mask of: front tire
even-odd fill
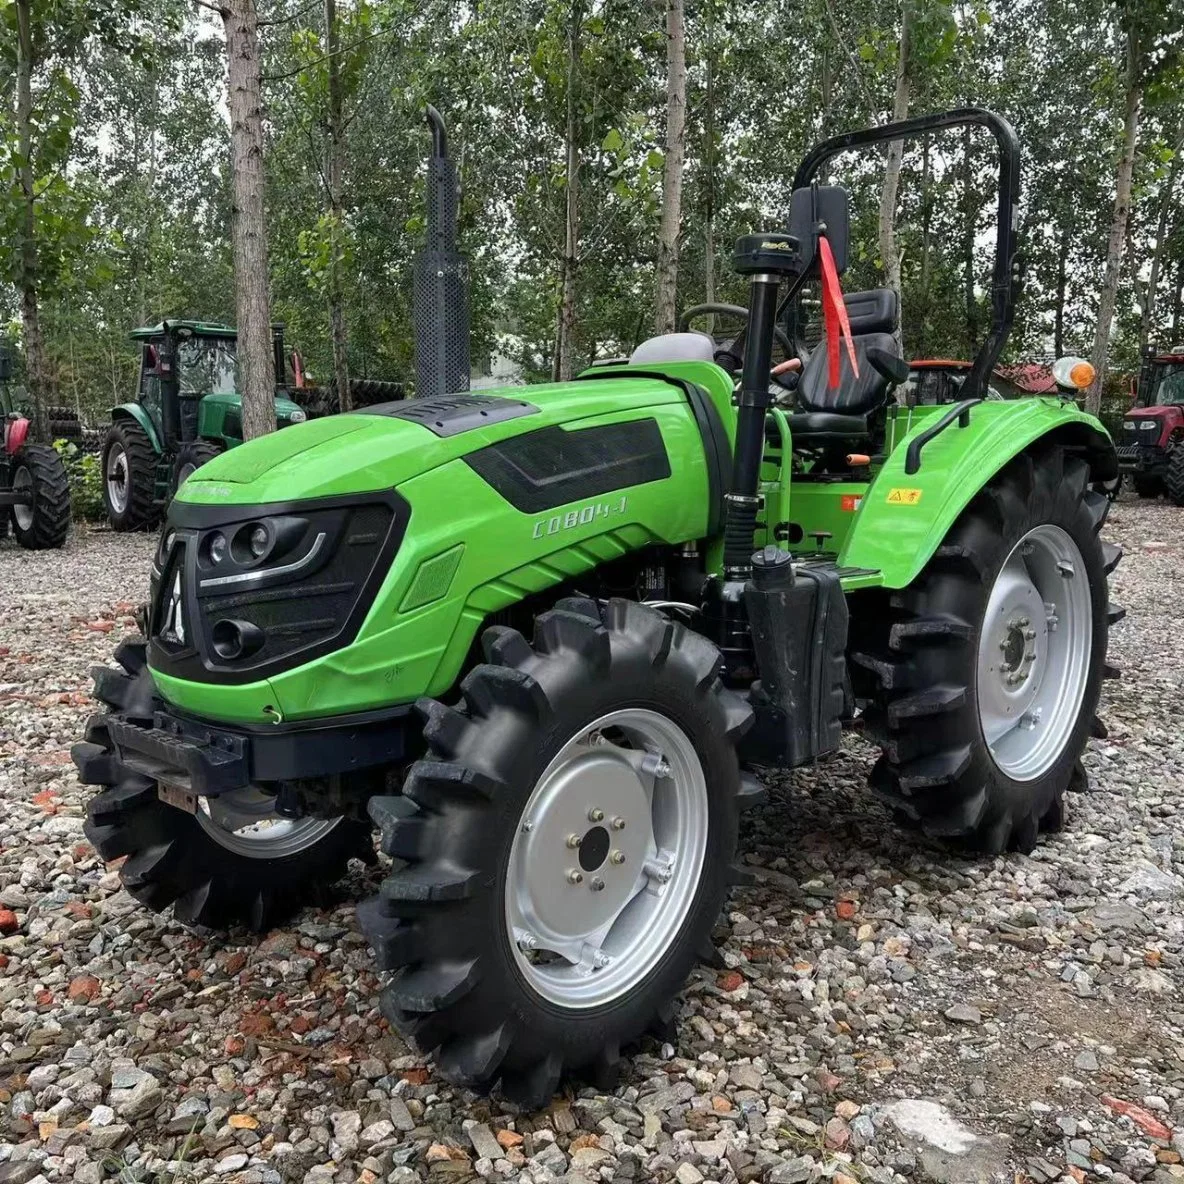
[[[103,496],[107,516],[114,530],[121,532],[140,530],[153,525],[159,516],[159,509],[155,500],[157,453],[144,429],[131,420],[117,420],[108,431],[102,454]]]
[[[11,459],[12,489],[29,494],[32,501],[27,505],[13,506],[11,511],[14,537],[19,545],[31,551],[58,548],[64,545],[70,526],[70,495],[68,479],[62,459],[51,446],[39,444],[27,444]]]
[[[719,655],[712,643],[636,603],[614,599],[601,611],[592,600],[570,599],[537,619],[533,647],[515,630],[491,627],[483,637],[486,659],[462,683],[463,702],[455,708],[423,700],[428,757],[411,768],[401,797],[375,798],[370,805],[386,852],[401,862],[359,914],[382,969],[399,971],[381,998],[390,1023],[426,1051],[438,1049],[437,1066],[446,1079],[487,1090],[500,1078],[507,1097],[533,1107],[547,1102],[565,1071],[586,1070],[599,1082],[613,1078],[621,1047],[671,1017],[671,1002],[709,941],[729,884],[741,781],[734,744],[751,719],[750,708],[718,680]]]
[[[1165,493],[1175,506],[1184,506],[1184,438],[1175,443],[1169,457],[1165,479]]]
[[[119,871],[124,887],[138,902],[158,913],[172,905],[178,921],[221,929],[240,924],[261,932],[285,920],[305,903],[329,900],[331,885],[345,874],[350,856],[373,859],[371,828],[359,819],[280,819],[262,791],[253,789],[206,801],[195,815],[159,800],[157,781],[124,765],[111,742],[106,722],[113,715],[150,722],[156,703],[143,640],[122,642],[114,654],[121,670],[97,668],[94,694],[109,710],[88,720],[85,740],[70,751],[82,783],[101,787],[88,803],[84,834],[106,862],[127,856]]]
[[[1036,455],[1022,454],[991,481],[962,514],[915,583],[894,596],[882,648],[854,655],[856,662],[877,676],[866,716],[869,732],[884,748],[871,780],[877,792],[934,836],[955,838],[982,852],[1031,851],[1041,829],[1061,829],[1065,789],[1085,782],[1079,757],[1091,732],[1104,673],[1109,624],[1121,618],[1121,610],[1108,608],[1107,577],[1121,558],[1121,549],[1097,538],[1111,504],[1104,493],[1090,488],[1088,465],[1053,445]]]
[[[181,446],[173,466],[171,484],[171,492],[174,496],[177,491],[200,467],[221,454],[223,450],[222,446],[210,440],[200,439],[186,443]]]

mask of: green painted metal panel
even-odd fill
[[[112,409],[111,414],[112,422],[122,418],[131,418],[144,430],[157,453],[162,451],[159,435],[148,411],[140,403],[125,403]]]
[[[908,443],[927,427],[932,417],[918,417],[899,441],[868,488],[839,558],[841,566],[882,570],[884,585],[897,589],[914,581],[969,501],[1007,462],[1038,440],[1048,435],[1081,448],[1112,450],[1109,436],[1099,421],[1067,401],[1052,397],[982,403],[971,410],[969,427],[961,428],[955,423],[924,446],[919,472],[909,475],[904,471]]]

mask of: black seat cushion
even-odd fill
[[[825,412],[863,416],[879,408],[886,400],[889,387],[888,381],[872,367],[867,357],[867,350],[877,347],[892,355],[900,355],[894,339],[890,333],[871,333],[853,337],[853,344],[858,363],[858,377],[853,373],[845,344],[840,341],[840,376],[837,388],[828,388],[828,362],[826,345],[822,342],[811,354],[803,370],[797,394],[797,405],[802,411]]]
[[[813,443],[852,441],[866,438],[870,434],[866,418],[862,416],[822,412],[809,412],[788,415],[788,424],[795,447]]]

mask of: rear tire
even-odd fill
[[[51,446],[40,444],[27,444],[11,459],[10,466],[13,488],[26,490],[33,496],[30,506],[12,506],[11,515],[14,536],[19,545],[30,550],[42,550],[62,547],[66,539],[70,523],[70,495],[68,479],[62,459]]]
[[[223,929],[239,923],[260,932],[285,920],[306,902],[326,903],[331,899],[330,886],[345,874],[350,856],[373,860],[372,832],[367,822],[343,817],[331,825],[283,832],[292,841],[270,844],[265,835],[252,851],[250,838],[218,826],[212,813],[191,814],[160,800],[156,781],[123,765],[109,738],[107,722],[111,715],[150,721],[155,707],[154,686],[146,664],[144,641],[121,642],[114,655],[121,669],[96,668],[94,694],[109,710],[89,719],[85,739],[70,751],[82,783],[102,787],[88,803],[84,834],[106,862],[127,856],[119,871],[124,887],[138,902],[159,913],[172,904],[175,918],[184,923]],[[264,830],[277,826],[271,814],[259,812],[259,822],[243,825],[240,832],[265,823]],[[332,821],[300,818],[296,825]],[[258,793],[247,806],[258,808]]]
[[[411,768],[401,796],[373,799],[370,813],[382,830],[382,849],[397,861],[379,896],[364,902],[359,917],[382,969],[399,971],[380,999],[391,1024],[426,1052],[439,1048],[436,1067],[446,1079],[487,1091],[500,1077],[504,1094],[528,1107],[546,1103],[565,1072],[586,1070],[599,1085],[614,1079],[621,1047],[656,1026],[669,1030],[674,998],[696,960],[705,954],[731,878],[741,780],[734,743],[752,719],[749,707],[718,680],[719,652],[710,642],[635,602],[569,599],[537,618],[533,646],[511,628],[489,628],[482,637],[487,661],[466,676],[457,708],[421,699],[429,755]],[[664,733],[665,773],[636,766],[655,746],[639,745],[627,722],[596,731],[603,720],[638,718]],[[650,777],[647,805],[614,806],[615,781],[601,789],[601,761],[632,793]],[[702,800],[700,822],[683,828],[677,802]],[[626,846],[652,838],[658,857],[625,856]],[[685,852],[656,868],[668,841]],[[590,827],[580,842],[564,841],[562,832]],[[555,941],[568,943],[569,956],[555,952]],[[565,919],[550,930],[553,909]]]
[[[1163,483],[1161,477],[1137,474],[1132,477],[1132,482],[1138,497],[1142,499],[1153,499],[1158,497],[1163,490]]]
[[[1173,446],[1168,462],[1165,480],[1165,493],[1175,506],[1184,506],[1184,440],[1180,440]]]
[[[215,442],[203,439],[199,439],[182,445],[173,466],[170,489],[172,496],[197,469],[223,452],[223,447]]]
[[[873,698],[866,712],[868,731],[884,750],[871,778],[874,790],[918,822],[929,835],[957,839],[983,852],[1032,851],[1040,830],[1060,830],[1064,820],[1064,790],[1085,780],[1079,757],[1092,730],[1105,664],[1109,624],[1121,619],[1122,611],[1108,607],[1106,578],[1121,558],[1121,549],[1097,538],[1111,504],[1104,493],[1089,488],[1089,466],[1054,446],[1034,455],[1022,454],[987,484],[957,521],[915,583],[893,596],[881,647],[853,657],[875,676]]]
[[[160,511],[155,500],[156,478],[158,455],[145,430],[132,420],[118,420],[109,428],[102,452],[103,495],[106,514],[114,530],[122,532],[143,529],[156,524]]]

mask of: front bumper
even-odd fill
[[[300,781],[355,772],[400,762],[418,753],[420,729],[410,705],[401,706],[324,721],[306,721],[287,724],[230,727],[215,725],[163,708],[154,711],[151,721],[117,714],[107,720],[107,729],[122,764],[155,780],[199,796],[215,796],[253,785]]]
[[[1132,473],[1152,475],[1161,475],[1167,464],[1167,451],[1155,445],[1121,445],[1116,448],[1120,471],[1124,473]]]

